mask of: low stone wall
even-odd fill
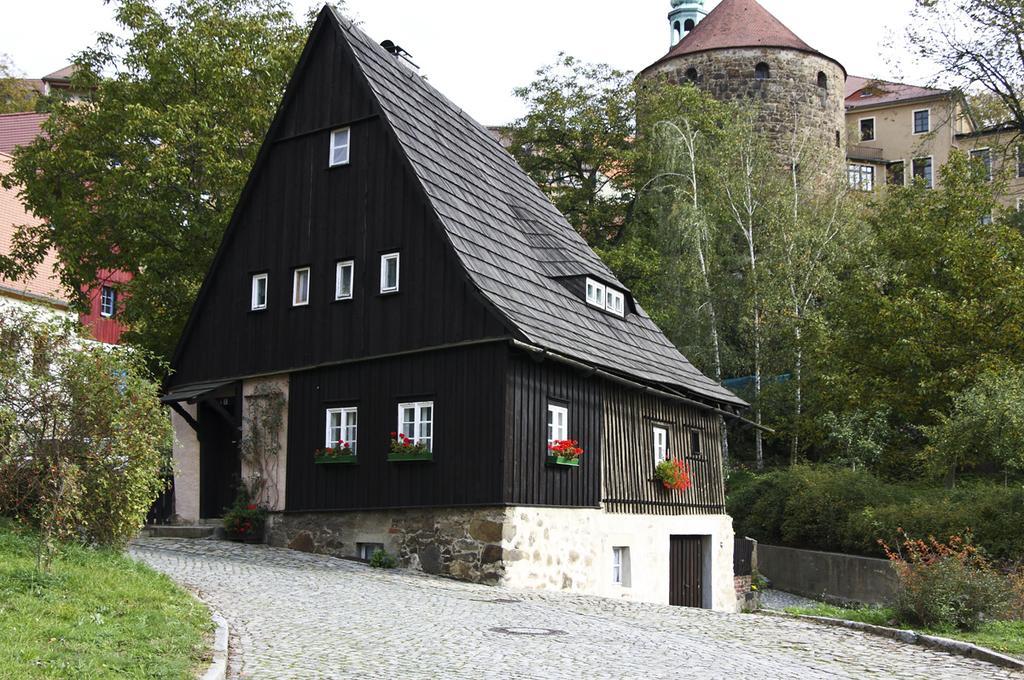
[[[269,545],[348,558],[358,558],[358,543],[380,543],[396,558],[401,566],[469,581],[496,584],[504,574],[502,542],[506,513],[504,508],[442,508],[434,509],[315,513],[273,513],[268,521],[267,538]]]
[[[887,604],[892,601],[896,593],[897,579],[895,572],[887,560],[766,545],[762,543],[757,546],[758,571],[772,581],[772,587],[808,597],[819,598],[839,603]]]

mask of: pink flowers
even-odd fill
[[[548,445],[548,450],[554,455],[561,458],[577,459],[584,454],[584,450],[578,446],[578,441],[574,440],[556,440]]]

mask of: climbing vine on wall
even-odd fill
[[[240,450],[246,472],[244,482],[252,499],[265,507],[276,507],[279,499],[278,476],[281,448],[281,435],[287,398],[281,389],[272,385],[262,385],[245,397],[246,406]]]

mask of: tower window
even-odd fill
[[[762,62],[755,65],[755,78],[758,80],[768,80],[770,77],[770,66],[766,63]]]
[[[695,21],[692,19],[687,19],[684,24],[684,32],[689,32],[693,30],[695,26]]]
[[[681,30],[680,23],[677,21],[672,24],[672,39],[673,45],[680,40],[682,35]]]
[[[827,75],[823,72],[819,72],[817,76],[817,83],[818,87],[823,89],[827,89],[828,83],[828,79]]]
[[[694,68],[690,68],[686,70],[685,75],[686,80],[692,83],[696,84],[698,77],[698,71]]]

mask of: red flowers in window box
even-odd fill
[[[665,489],[670,490],[684,491],[688,489],[692,486],[692,482],[688,465],[682,460],[669,458],[659,463],[655,470],[655,477],[662,482]]]
[[[391,440],[389,451],[388,459],[392,461],[423,460],[432,460],[432,453],[429,446],[426,442],[419,441],[415,441],[403,433],[391,433]]]
[[[319,464],[330,463],[354,463],[356,460],[356,454],[353,446],[355,445],[344,440],[339,440],[335,446],[322,449],[318,449],[314,451],[314,461]]]
[[[578,441],[574,440],[555,440],[548,445],[548,463],[554,465],[578,467],[580,458],[584,454],[584,450],[578,446]]]

